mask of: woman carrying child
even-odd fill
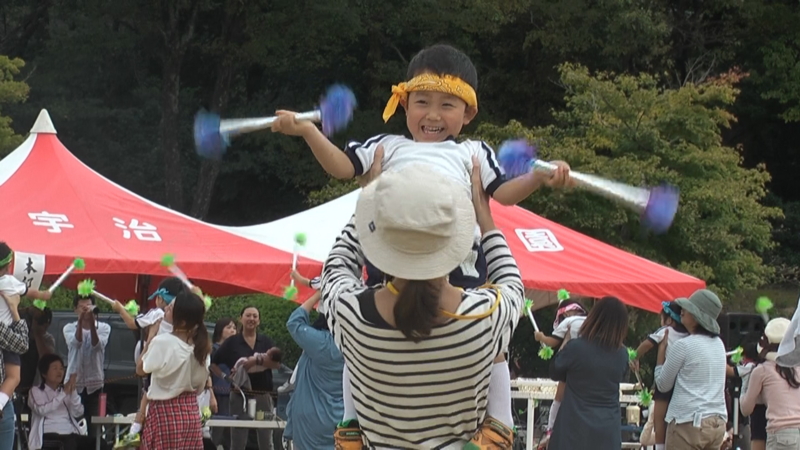
[[[149,402],[147,413],[148,426],[144,427],[142,443],[142,449],[194,450],[203,446],[202,428],[196,394],[198,390],[202,390],[208,380],[211,346],[207,330],[204,323],[205,302],[194,293],[183,291],[173,300],[172,311],[173,332],[157,335],[156,327],[151,328],[148,348],[137,362],[137,374],[141,376],[151,375],[151,382],[147,395]]]
[[[659,345],[666,335],[668,340],[668,346],[689,335],[680,320],[681,309],[676,302],[662,302],[662,310],[660,314],[661,327],[649,336],[637,347],[635,359],[631,361],[631,368],[635,371],[639,371],[639,359],[653,348]],[[653,397],[654,401],[653,416],[655,436],[655,450],[664,450],[666,435],[666,425],[665,418],[669,402],[672,396],[672,389],[668,392],[662,392],[655,385]]]
[[[577,301],[568,299],[559,303],[558,309],[556,315],[553,325],[554,330],[552,336],[547,336],[542,332],[535,332],[535,340],[552,348],[556,348],[561,346],[565,339],[577,338],[580,330],[587,315],[585,308]],[[561,403],[563,399],[566,387],[565,382],[559,381],[557,387],[555,398],[551,405],[548,420],[546,434],[544,440],[539,447],[546,448],[548,442],[554,426]]]

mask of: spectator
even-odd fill
[[[99,395],[104,385],[104,366],[105,350],[111,330],[110,324],[97,322],[98,310],[95,306],[95,298],[76,295],[73,300],[74,311],[78,317],[77,321],[64,326],[63,331],[68,350],[68,364],[67,368],[65,390],[78,392],[84,407],[86,420],[90,435],[94,435],[95,430],[91,426],[91,417],[99,414]]]
[[[70,388],[63,385],[65,370],[62,358],[55,354],[45,354],[38,363],[38,370],[42,381],[40,385],[31,389],[28,400],[32,413],[30,433],[28,437],[28,447],[32,450],[41,449],[44,441],[59,442],[64,450],[73,450],[94,448],[94,438],[82,435],[77,419],[84,414],[84,408],[80,398],[74,388]],[[101,442],[102,448],[106,448],[105,442]]]
[[[700,289],[687,298],[676,299],[676,303],[681,307],[681,322],[690,335],[668,345],[670,329],[665,330],[665,336],[659,345],[655,378],[658,389],[664,393],[674,389],[665,419],[667,423],[666,449],[719,450],[726,436],[727,412],[725,397],[725,385],[727,368],[724,344],[719,337],[720,330],[717,318],[723,306],[716,294],[706,289]]]
[[[23,354],[28,351],[29,333],[28,327],[25,321],[21,320],[18,310],[20,298],[18,295],[3,295],[12,316],[12,322],[10,326],[0,323],[0,349],[19,354]],[[15,436],[15,412],[13,402],[8,402],[0,413],[0,449],[9,449],[13,448]],[[0,384],[5,379],[5,373],[3,369],[2,352],[0,352]]]
[[[231,385],[224,377],[220,377],[212,373],[212,377],[213,391],[216,398],[218,410],[216,414],[223,416],[230,415],[230,395]],[[231,318],[227,317],[218,320],[215,325],[212,341],[212,360],[219,347],[229,338],[237,334],[237,329],[235,320]],[[211,437],[213,442],[217,445],[222,445],[225,435],[230,430],[226,428],[216,427],[211,430]],[[230,368],[223,364],[218,365],[223,375],[230,375]]]

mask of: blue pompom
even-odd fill
[[[202,157],[219,161],[225,153],[230,143],[228,136],[220,133],[220,116],[216,114],[203,110],[196,114],[194,125],[194,137],[196,148],[196,152]]]
[[[321,112],[322,126],[323,133],[327,136],[332,136],[333,134],[346,128],[353,119],[353,112],[357,105],[356,99],[354,93],[347,87],[341,84],[337,84],[330,87],[325,96],[321,99],[319,108]]]
[[[531,166],[536,159],[537,150],[535,146],[530,145],[526,139],[518,139],[516,140],[507,140],[501,145],[497,155],[498,162],[505,171],[507,176],[514,178],[526,174],[531,170]]]
[[[665,233],[671,225],[678,209],[679,199],[679,189],[675,186],[664,184],[651,188],[647,205],[642,215],[642,221],[643,225],[657,234]]]

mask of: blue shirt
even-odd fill
[[[309,312],[299,306],[290,316],[287,322],[287,327],[291,336],[304,351],[300,358],[296,367],[297,375],[295,382],[295,388],[287,407],[287,422],[284,432],[285,438],[292,439],[295,448],[306,450],[323,449],[329,450],[334,448],[333,436],[337,424],[341,421],[344,411],[342,385],[342,375],[344,367],[344,361],[341,353],[336,346],[332,334],[326,330],[318,330],[310,326]],[[293,436],[295,426],[299,431],[297,435]]]

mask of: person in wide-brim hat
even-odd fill
[[[676,304],[682,308],[681,321],[688,329],[689,327],[683,318],[686,314],[691,315],[695,323],[703,329],[712,334],[718,335],[721,331],[717,320],[722,308],[721,302],[716,294],[706,289],[701,289],[696,291],[688,298],[680,298],[675,300]]]

